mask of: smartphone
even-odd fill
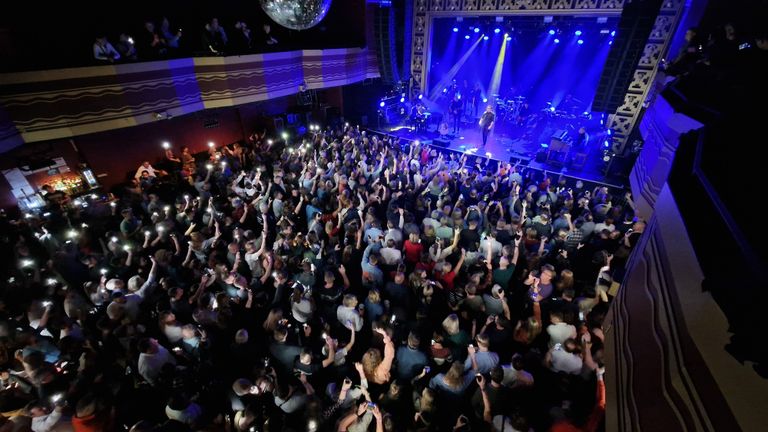
[[[371,411],[375,409],[376,405],[376,404],[372,402],[368,402],[367,407],[368,410]]]
[[[430,373],[430,368],[431,370],[430,366],[425,366],[425,368],[424,369],[427,374]]]
[[[584,313],[585,312],[579,312],[579,319],[580,321],[584,321],[585,318]]]

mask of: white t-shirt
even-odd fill
[[[337,307],[337,318],[340,323],[345,326],[349,320],[354,325],[355,331],[361,331],[363,324],[363,320],[360,316],[355,309],[347,307],[342,305]]]
[[[562,322],[556,324],[552,324],[547,327],[547,332],[550,337],[549,347],[552,348],[558,343],[564,343],[567,338],[576,338],[576,330],[575,326]]]
[[[167,363],[176,364],[175,358],[171,355],[169,351],[163,347],[158,345],[158,352],[154,354],[141,353],[138,360],[138,370],[140,375],[148,382],[153,385],[154,385],[157,378],[159,376],[163,366]]]
[[[551,370],[555,372],[564,372],[576,375],[581,374],[583,363],[581,356],[571,353],[566,352],[564,349],[553,349],[551,351]]]

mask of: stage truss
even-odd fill
[[[427,94],[428,72],[433,19],[446,17],[519,16],[523,15],[546,16],[562,15],[573,16],[620,16],[625,0],[414,0],[412,27],[410,70],[412,79],[411,88],[411,98],[417,98],[419,94]],[[623,149],[644,105],[648,103],[653,96],[654,88],[653,84],[660,61],[665,55],[684,6],[685,0],[664,0],[640,59],[633,73],[633,78],[624,97],[624,102],[614,113],[607,113],[607,126],[613,130],[612,141],[613,149]]]

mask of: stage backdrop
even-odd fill
[[[443,91],[454,77],[460,86],[466,81],[472,87],[479,82],[484,97],[494,102],[493,93],[499,93],[506,99],[513,87],[515,94],[527,97],[532,111],[558,105],[568,93],[573,95],[580,112],[588,111],[602,71],[618,21],[618,16],[606,17],[605,22],[598,23],[595,17],[581,17],[559,16],[550,23],[545,23],[541,17],[525,16],[509,16],[502,24],[488,19],[465,19],[458,23],[455,18],[435,18],[433,26],[433,34],[427,82],[430,97],[444,95]],[[500,71],[496,84],[497,90],[493,90],[494,71]]]

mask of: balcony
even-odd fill
[[[343,48],[339,49],[309,50],[217,57],[196,57],[148,62],[0,74],[0,152],[24,143],[58,139],[149,123],[206,109],[240,105],[295,94],[303,81],[309,89],[324,89],[353,83],[379,76],[375,53],[363,48]]]

